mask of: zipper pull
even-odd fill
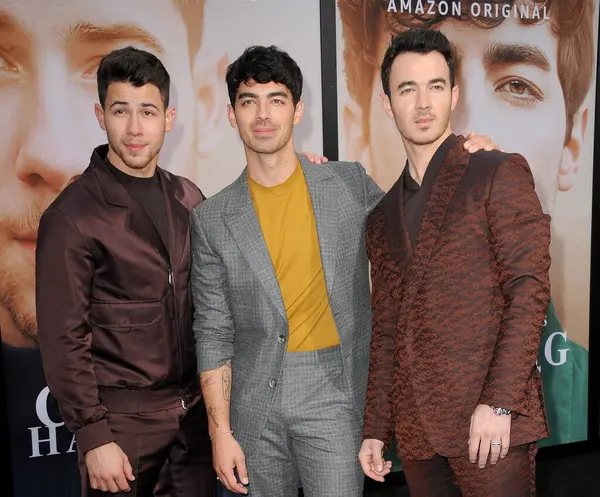
[[[171,267],[169,267],[168,270],[168,282],[170,286],[173,286],[173,272]]]

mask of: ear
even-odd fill
[[[195,91],[197,110],[196,118],[197,122],[197,156],[202,157],[207,157],[213,154],[219,143],[219,137],[224,133],[227,126],[225,111],[228,99],[227,88],[224,84],[226,70],[229,62],[228,54],[220,55],[200,50],[194,62],[193,75],[193,82]]]
[[[561,166],[559,170],[558,181],[558,191],[567,191],[571,189],[575,180],[575,176],[579,169],[582,155],[583,145],[587,131],[588,113],[588,108],[583,108],[578,111],[574,117],[572,132],[564,148]]]
[[[343,108],[342,119],[342,124],[344,137],[345,149],[344,155],[353,159],[359,162],[366,167],[371,163],[369,145],[365,138],[367,136],[363,124],[363,109],[352,99],[350,99]]]
[[[169,107],[165,112],[165,131],[167,132],[171,131],[172,128],[175,120],[176,115],[176,111],[174,107]]]
[[[459,87],[456,83],[451,91],[451,110],[454,110],[459,100]]]
[[[106,128],[104,115],[104,111],[102,107],[98,102],[94,106],[94,111],[98,122],[102,130],[106,131]]]
[[[394,119],[390,98],[383,92],[380,95],[381,100],[383,108],[386,114],[389,118]]]
[[[302,118],[304,109],[304,102],[300,99],[296,105],[294,112],[294,117],[293,124],[295,125],[299,124]]]
[[[231,104],[227,104],[227,114],[229,123],[232,128],[237,129],[237,122],[235,114],[235,110]]]

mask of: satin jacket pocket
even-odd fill
[[[163,312],[162,300],[153,300],[151,301],[125,302],[92,302],[91,307],[91,324],[101,328],[125,332],[153,325],[157,323],[161,320]]]
[[[95,357],[95,366],[99,384],[119,387],[138,388],[146,388],[155,387],[166,379],[172,364],[172,355],[167,314],[165,308],[166,300],[154,300],[152,301],[120,302],[92,302],[90,319],[93,332],[93,350]]]

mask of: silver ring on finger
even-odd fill
[[[494,441],[490,442],[490,444],[492,447],[500,447],[502,445],[501,441]]]

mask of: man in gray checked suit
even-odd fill
[[[365,217],[384,194],[358,163],[342,162],[314,165],[295,153],[292,131],[302,116],[302,74],[293,59],[275,47],[251,47],[228,68],[229,119],[244,143],[247,167],[237,181],[192,211],[192,246],[193,264],[191,280],[195,308],[194,329],[202,390],[209,417],[209,428],[216,472],[228,491],[259,497],[296,497],[299,478],[306,497],[361,497],[364,479],[358,461],[369,358],[371,323],[369,275],[364,236]]]

